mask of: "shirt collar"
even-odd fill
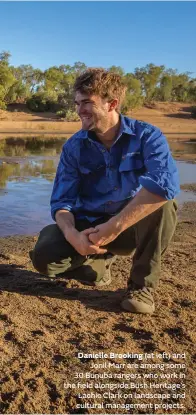
[[[121,121],[119,133],[117,139],[124,133],[128,134],[129,135],[137,135],[135,134],[134,121],[136,120],[133,120],[121,114],[120,115],[120,119]]]
[[[129,135],[136,136],[135,131],[134,124],[135,120],[129,118],[121,114],[120,115],[120,128],[118,136],[115,141],[116,142],[120,137],[124,133]],[[81,130],[82,132],[82,138],[85,139],[93,139],[94,132],[92,131],[85,130]]]

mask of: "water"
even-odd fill
[[[5,236],[17,234],[36,234],[43,227],[48,224],[53,222],[50,215],[50,197],[57,165],[62,147],[65,141],[61,139],[55,140],[35,140],[33,139],[26,141],[22,139],[10,139],[6,141],[0,141],[0,236]],[[196,164],[181,161],[177,161],[180,177],[181,184],[196,182]],[[174,154],[180,152],[183,154],[196,154],[196,143],[172,143],[171,147]],[[181,193],[178,197],[179,202],[189,201],[196,201],[196,195],[192,192],[181,191]]]
[[[5,236],[17,234],[35,234],[44,226],[52,222],[49,205],[53,182],[61,150],[65,140],[35,140],[25,141],[21,139],[0,141],[0,236]]]
[[[196,164],[181,161],[177,161],[177,165],[179,173],[181,186],[182,184],[188,184],[196,182]],[[181,190],[180,194],[176,197],[179,203],[183,203],[189,201],[196,201],[196,194],[190,191],[187,191]]]
[[[196,142],[192,141],[184,142],[174,141],[172,141],[168,144],[170,144],[170,147],[175,157],[176,156],[180,154],[188,154],[192,155],[191,154],[195,155],[196,153]]]

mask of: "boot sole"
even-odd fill
[[[121,303],[121,307],[126,311],[139,314],[153,314],[155,310],[155,308],[154,304],[150,306],[150,305],[140,302],[136,301],[132,301],[128,299],[124,299]]]

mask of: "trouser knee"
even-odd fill
[[[30,251],[29,254],[31,260],[34,267],[38,272],[42,274],[46,274],[48,273],[48,269],[49,261],[46,259],[44,254],[45,254],[44,250],[41,250],[34,248],[34,250]]]
[[[42,229],[40,233],[37,241],[33,250],[29,254],[33,264],[34,268],[40,273],[48,275],[50,273],[49,269],[51,263],[58,262],[63,258],[66,258],[66,242],[62,234],[56,225],[48,225]]]
[[[79,266],[84,262],[84,258],[76,252],[74,248],[67,242],[62,233],[56,225],[49,225],[41,231],[37,242],[33,250],[29,254],[32,261],[34,267],[39,273],[50,276],[55,275],[69,271]]]

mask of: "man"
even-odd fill
[[[120,108],[126,90],[121,76],[102,69],[91,68],[77,78],[74,87],[76,108],[82,122],[82,129],[71,137],[64,145],[58,167],[51,199],[51,212],[56,224],[47,226],[41,232],[31,257],[35,268],[41,273],[52,276],[80,267],[80,274],[84,281],[99,286],[111,283],[110,267],[113,255],[127,255],[135,250],[127,291],[121,303],[123,309],[131,312],[152,314],[155,310],[153,293],[158,283],[161,269],[161,256],[165,251],[173,235],[176,225],[176,205],[173,199],[179,190],[178,175],[174,160],[172,159],[166,139],[159,129],[143,122],[133,120],[120,114]]]

